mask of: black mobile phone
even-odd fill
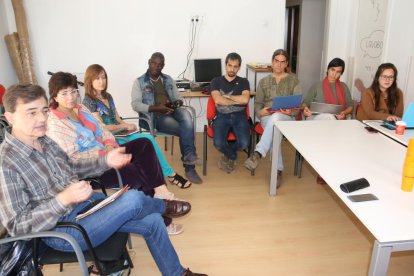
[[[378,200],[378,198],[374,195],[370,193],[366,194],[361,194],[348,196],[349,199],[353,202],[362,202],[367,201]]]
[[[378,129],[377,131],[375,128],[368,126],[363,127],[369,132],[372,133],[378,133]]]

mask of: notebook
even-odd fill
[[[339,114],[343,109],[342,105],[329,104],[325,103],[312,102],[310,105],[310,108],[309,108],[312,113],[312,115],[315,115],[320,113]]]
[[[296,95],[280,96],[274,97],[272,100],[272,105],[271,112],[277,112],[281,110],[282,109],[300,109],[301,107],[301,103],[303,95],[304,94],[294,94]]]
[[[403,121],[406,123],[406,129],[414,129],[414,102],[411,102],[406,110],[403,115],[402,120]],[[395,122],[393,121],[383,121],[383,124],[387,127],[391,129],[395,129]]]
[[[129,186],[127,185],[122,188],[118,191],[110,196],[100,201],[95,201],[96,205],[94,204],[87,206],[87,210],[83,210],[76,216],[76,220],[79,220],[99,210],[104,207],[113,202],[122,195],[128,190],[129,190]]]

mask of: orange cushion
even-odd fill
[[[261,123],[256,123],[255,126],[254,131],[255,129],[255,132],[261,135],[261,133],[262,135],[264,131],[262,126]]]
[[[3,85],[0,84],[0,104],[4,104],[3,103],[2,99],[4,94],[6,90]]]
[[[210,121],[214,119],[216,115],[216,107],[213,98],[210,96],[208,99],[206,115],[207,116],[207,120]]]

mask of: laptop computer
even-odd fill
[[[406,129],[414,129],[414,102],[411,102],[406,110],[403,115],[402,120],[403,121],[406,123]],[[390,129],[394,129],[396,128],[395,123],[394,121],[388,121],[384,120],[383,122],[383,126],[384,124],[386,128]]]
[[[310,108],[309,108],[312,113],[312,115],[316,115],[320,113],[339,114],[343,109],[342,105],[329,104],[325,103],[313,102],[310,104]]]
[[[282,109],[300,109],[301,107],[301,103],[303,95],[304,94],[294,94],[296,95],[280,96],[274,97],[272,100],[272,107],[270,111],[271,112],[277,112],[281,110]]]

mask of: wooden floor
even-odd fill
[[[183,234],[170,237],[183,265],[196,272],[202,272],[213,276],[232,275],[367,275],[374,238],[327,186],[322,186],[315,183],[315,172],[305,162],[302,178],[293,177],[294,150],[285,140],[283,143],[284,169],[282,185],[276,197],[268,197],[270,170],[270,162],[268,158],[262,161],[254,177],[241,166],[246,157],[244,153],[240,154],[235,172],[228,174],[218,169],[217,164],[220,154],[215,150],[210,138],[209,145],[208,173],[202,185],[193,185],[190,189],[182,190],[174,186],[170,189],[179,197],[192,203],[192,212],[187,216],[175,221],[186,226]],[[141,236],[133,236],[133,249],[130,251],[135,267],[130,275],[151,276],[160,274]],[[414,275],[414,252],[392,254],[388,275]],[[64,265],[64,272],[58,273],[58,266],[49,266],[44,269],[45,275],[78,275],[79,271],[77,264]],[[176,141],[174,157],[166,153],[167,158],[171,164],[179,173],[184,172],[179,157],[178,143]],[[197,142],[200,157],[202,155],[202,135],[198,133]],[[202,167],[197,170],[202,174]],[[162,147],[164,142],[160,140]]]

